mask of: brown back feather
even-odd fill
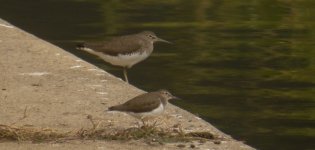
[[[140,49],[141,49],[142,45],[142,39],[136,35],[125,35],[127,36],[123,36],[112,38],[111,40],[103,42],[90,42],[85,44],[85,47],[92,49],[95,51],[100,52],[102,52],[108,55],[116,56],[119,54],[129,54],[134,53]]]
[[[148,93],[141,95],[138,96],[128,101],[123,104],[115,106],[110,107],[109,110],[123,111],[126,112],[133,112],[138,113],[151,111],[151,110],[156,108],[159,107],[160,103],[162,99],[156,92],[151,92],[153,93]]]

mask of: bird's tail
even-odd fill
[[[117,110],[116,107],[117,106],[112,106],[108,108],[108,111],[113,111]]]

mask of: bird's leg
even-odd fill
[[[145,127],[148,125],[145,123],[145,119],[143,118],[141,118],[141,120],[144,128]]]
[[[156,127],[157,125],[157,120],[154,120],[153,127]]]
[[[123,70],[124,75],[125,79],[126,82],[129,83],[128,81],[127,72],[127,67],[124,67]]]

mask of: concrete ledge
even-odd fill
[[[120,113],[107,113],[103,111],[109,106],[121,103],[144,92],[131,85],[127,84],[119,79],[89,63],[84,61],[60,48],[53,45],[19,29],[0,19],[0,68],[1,72],[0,77],[0,124],[4,124],[18,126],[32,126],[44,128],[51,128],[65,131],[69,131],[82,128],[90,128],[91,124],[86,118],[87,115],[92,115],[94,119],[102,122],[101,127],[105,127],[118,128],[126,128],[134,126],[136,120],[130,116]],[[224,139],[220,144],[215,144],[210,141],[202,144],[198,143],[195,145],[200,149],[231,149],[235,150],[242,149],[253,149],[223,133],[205,121],[184,110],[172,105],[168,105],[167,110],[162,117],[158,118],[161,122],[161,127],[168,128],[180,123],[185,131],[208,131]],[[78,141],[74,140],[63,143],[48,143],[34,144],[26,142],[19,143],[11,142],[0,142],[0,149],[110,149],[183,149],[176,146],[179,143],[173,143],[156,146],[150,146],[140,141],[129,141],[125,142],[115,141]],[[23,115],[25,108],[27,108],[27,118],[20,119]]]

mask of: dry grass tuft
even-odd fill
[[[88,129],[81,129],[77,131],[73,132],[61,132],[56,130],[50,129],[40,129],[32,127],[15,127],[4,125],[0,125],[0,140],[17,141],[47,142],[50,141],[60,141],[80,139],[93,140],[120,140],[124,141],[129,140],[141,140],[141,139],[150,144],[154,142],[162,144],[165,143],[180,142],[184,142],[197,140],[201,141],[211,140],[215,138],[211,133],[203,132],[198,132],[184,133],[176,131],[170,129],[166,129],[158,128],[154,126],[146,126],[139,128],[117,129],[94,129],[96,128]]]
[[[0,140],[22,141],[29,141],[38,142],[49,141],[58,139],[63,138],[68,136],[68,134],[66,133],[61,133],[57,131],[50,129],[40,129],[28,127],[16,127],[5,125],[0,125]]]
[[[32,127],[28,127],[24,126],[18,127],[12,126],[16,123],[9,125],[0,125],[0,140],[19,141],[45,142],[50,141],[54,141],[59,142],[69,140],[74,140],[78,139],[83,140],[119,140],[123,141],[130,140],[143,140],[149,144],[155,143],[164,144],[162,143],[183,142],[191,141],[200,140],[198,141],[214,140],[215,136],[208,132],[195,132],[185,133],[182,129],[180,124],[173,126],[176,128],[169,128],[165,129],[157,127],[156,124],[151,125],[147,125],[140,127],[136,128],[136,127],[124,129],[110,128],[98,128],[100,123],[95,122],[92,116],[88,114],[87,119],[92,123],[92,128],[88,129],[81,129],[76,131],[68,132],[62,132],[52,129],[45,129]],[[24,116],[20,119],[26,118],[26,108],[24,112]]]

